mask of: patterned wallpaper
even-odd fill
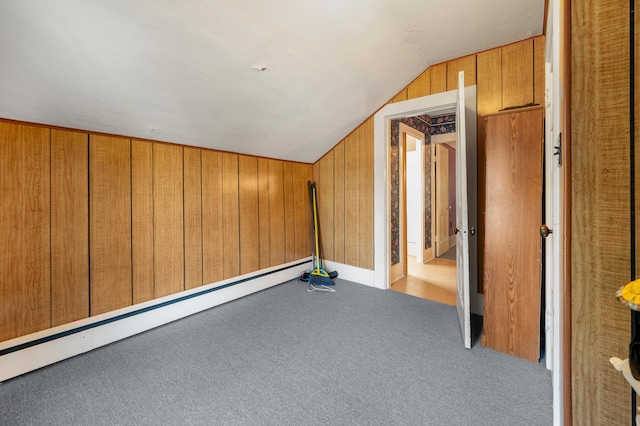
[[[391,121],[390,160],[391,176],[391,263],[396,264],[400,262],[400,232],[399,203],[400,199],[399,186],[399,126],[401,122],[425,134],[425,146],[431,146],[430,136],[440,134],[455,132],[455,114],[436,117],[424,116],[404,118]],[[424,245],[425,249],[432,247],[431,222],[431,148],[425,151],[425,204]]]

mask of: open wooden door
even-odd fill
[[[435,175],[436,179],[435,186],[436,191],[435,200],[435,257],[439,257],[445,254],[449,249],[449,173],[448,169],[449,164],[448,149],[441,144],[435,144],[435,163],[436,171]]]
[[[457,131],[456,160],[456,244],[457,278],[457,286],[456,305],[465,348],[471,348],[470,288],[469,230],[469,213],[467,179],[467,158],[464,83],[464,71],[459,72],[458,93],[456,112]]]

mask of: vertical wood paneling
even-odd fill
[[[50,138],[49,129],[9,123],[0,123],[0,236],[3,246],[0,252],[0,270],[2,274],[0,281],[0,341],[12,338],[47,328],[51,326],[50,305],[50,149]]]
[[[360,174],[359,169],[359,154],[360,150],[359,129],[357,129],[345,139],[344,182],[345,191],[344,202],[344,210],[345,214],[344,225],[345,264],[356,266],[360,264],[359,254],[360,250],[359,245],[360,234],[359,227],[359,205],[360,185],[359,178]]]
[[[533,102],[540,105],[545,105],[545,43],[546,45],[545,36],[540,36],[533,39],[534,46],[533,47],[534,51],[533,55],[534,69],[534,98]]]
[[[153,214],[153,143],[144,141],[131,140],[132,208],[132,269],[133,303],[139,303],[153,299],[155,292],[154,267],[154,241]]]
[[[311,255],[311,238],[312,240],[311,225],[312,217],[309,198],[308,182],[312,180],[312,166],[300,163],[294,163],[293,173],[295,218],[295,258],[300,259]]]
[[[574,425],[621,425],[630,423],[631,408],[628,385],[621,375],[610,366],[608,359],[611,355],[626,358],[630,333],[630,313],[615,300],[616,290],[630,279],[629,157],[629,9],[618,0],[590,0],[581,2],[571,2],[571,215],[571,358],[572,410]]]
[[[318,207],[319,228],[320,236],[320,247],[323,258],[329,260],[334,260],[334,240],[333,235],[334,221],[333,210],[334,166],[333,149],[319,161],[318,168],[318,176],[316,188]]]
[[[202,203],[203,219],[202,223],[203,241],[203,280],[205,285],[222,280],[223,274],[223,236],[222,232],[223,222],[222,181],[222,166],[221,153],[210,150],[202,150]]]
[[[503,108],[523,105],[532,103],[534,99],[533,54],[533,39],[529,39],[521,42],[502,47],[502,102]]]
[[[269,170],[269,212],[270,254],[270,267],[284,263],[285,257],[284,206],[283,181],[283,162],[279,160],[268,160]]]
[[[130,140],[125,138],[90,135],[89,161],[90,183],[89,193],[90,205],[90,314],[93,316],[127,306],[132,305],[131,214],[131,189]]]
[[[406,88],[404,89],[403,89],[399,92],[391,99],[391,103],[394,103],[403,101],[407,100],[407,92]]]
[[[447,62],[432,66],[431,69],[431,94],[437,94],[435,93],[445,92],[447,89]]]
[[[54,129],[51,132],[51,325],[54,326],[89,317],[89,231],[88,168],[88,134]]]
[[[285,246],[285,262],[289,262],[295,260],[295,226],[294,205],[293,182],[293,162],[284,161],[283,166],[284,214]]]
[[[259,226],[259,206],[258,183],[258,161],[256,157],[240,155],[238,159],[239,181],[239,221],[240,243],[240,274],[246,274],[260,269],[260,249]]]
[[[184,242],[183,177],[183,148],[179,146],[159,143],[153,143],[153,170],[154,220],[154,257],[155,297],[157,298],[184,290]]]
[[[479,116],[497,112],[502,108],[502,50],[498,48],[477,54],[477,110]],[[483,294],[484,288],[483,278],[484,258],[484,246],[485,226],[484,222],[486,205],[484,188],[486,187],[485,179],[486,159],[486,122],[480,118],[477,122],[478,166],[478,275],[478,292]]]
[[[201,185],[202,181],[201,176],[201,148],[183,147],[184,174],[184,231],[185,289],[192,289],[203,285],[203,271],[202,260],[203,256],[202,243],[202,194]]]
[[[223,279],[238,276],[240,271],[239,222],[238,170],[238,154],[222,153],[223,175],[223,190],[222,194],[223,200]]]
[[[421,74],[421,75],[408,85],[407,90],[407,99],[411,99],[429,95],[431,94],[431,68],[429,68]]]
[[[476,85],[476,55],[467,56],[447,62],[447,90],[454,90],[458,88],[458,74],[460,71],[464,71],[465,87]]]
[[[483,52],[477,54],[477,111],[479,115],[485,115],[490,113],[497,112],[502,108],[502,49],[495,49]]]
[[[269,185],[269,160],[264,158],[258,158],[258,176],[259,198],[259,234],[260,256],[259,254],[260,270],[271,266],[270,247],[270,208]]]
[[[333,214],[334,222],[333,226],[334,246],[334,252],[333,261],[340,263],[344,263],[345,259],[345,147],[345,141],[343,140],[333,149],[334,167],[334,184],[333,207]]]
[[[359,266],[368,269],[373,269],[374,227],[374,214],[373,212],[374,190],[374,123],[373,118],[369,118],[360,128],[359,135],[359,184],[360,188],[359,195]]]

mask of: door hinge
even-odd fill
[[[554,151],[553,155],[558,157],[558,167],[562,166],[562,133],[559,133],[558,138],[558,145],[553,147]]]

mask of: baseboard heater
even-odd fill
[[[0,343],[0,382],[134,335],[171,322],[293,279],[299,276],[310,267],[310,258],[307,258],[208,285],[81,320],[13,339]]]

